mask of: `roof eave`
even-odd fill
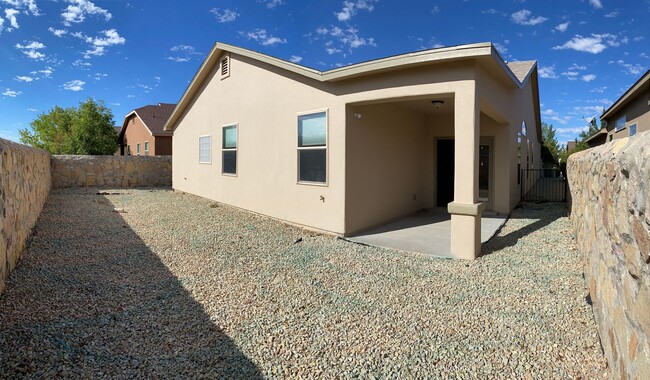
[[[632,97],[647,83],[650,82],[650,69],[645,74],[640,77],[621,97],[600,116],[601,121],[602,120],[611,116],[616,112]]]

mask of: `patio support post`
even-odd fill
[[[454,201],[448,204],[448,211],[451,215],[451,255],[456,258],[473,260],[480,254],[481,244],[481,213],[485,205],[478,202],[478,176],[480,125],[480,111],[476,95],[476,83],[472,80],[466,87],[455,93],[454,127],[455,145]]]

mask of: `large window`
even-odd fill
[[[298,182],[326,183],[327,179],[327,112],[319,112],[317,113],[301,115],[298,118]]]
[[[136,155],[139,156],[140,156],[140,143],[138,143],[136,147]]]
[[[632,136],[636,134],[637,130],[637,124],[635,123],[636,124],[631,124],[628,129],[629,133],[629,136]]]
[[[237,175],[237,156],[238,130],[237,125],[232,125],[223,127],[222,132],[222,174]]]
[[[144,154],[145,156],[149,156],[149,143],[150,142],[146,141],[144,143]]]
[[[199,136],[199,163],[211,164],[211,136]]]
[[[624,115],[615,121],[615,130],[618,131],[623,130],[621,129],[625,128],[626,120],[626,116]]]

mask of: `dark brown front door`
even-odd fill
[[[454,183],[454,162],[455,158],[454,153],[454,140],[437,140],[437,207],[447,207],[448,203],[453,201]]]

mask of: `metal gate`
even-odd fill
[[[567,180],[559,169],[554,168],[550,169],[521,169],[521,201],[544,202],[565,202],[567,194]]]

